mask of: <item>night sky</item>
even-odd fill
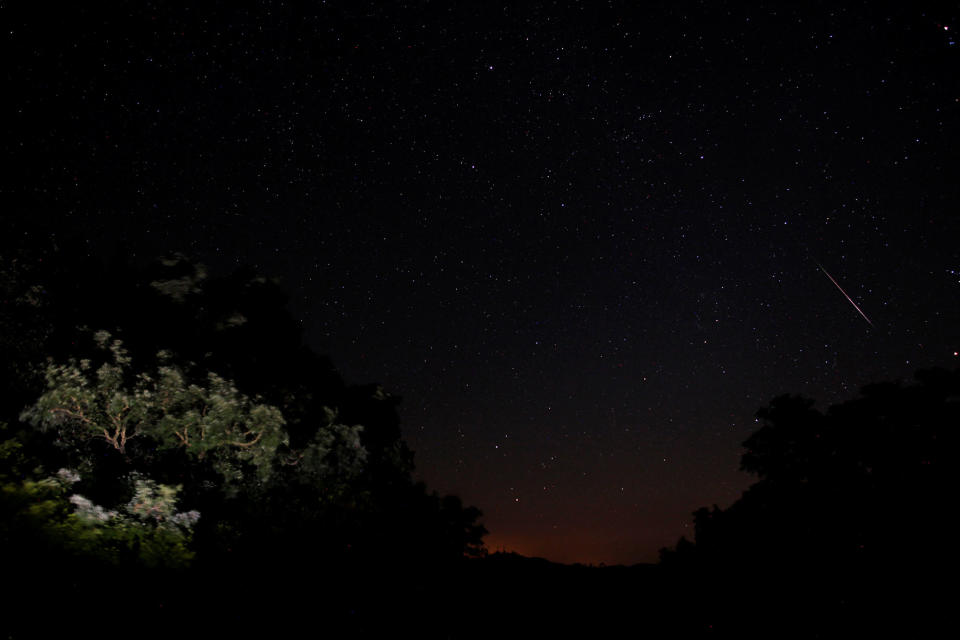
[[[714,3],[559,2],[261,2],[251,11],[226,3],[99,3],[66,11],[0,4],[4,59],[2,216],[29,218],[57,241],[106,256],[119,248],[141,260],[181,251],[223,274],[244,263],[282,280],[310,347],[328,355],[350,383],[376,382],[401,398],[402,433],[416,453],[417,473],[433,490],[454,493],[483,510],[489,546],[565,562],[655,562],[658,549],[692,533],[692,510],[731,503],[752,481],[737,465],[756,410],[783,392],[813,396],[821,407],[851,397],[868,381],[910,378],[918,367],[957,367],[960,344],[960,228],[957,147],[960,131],[960,9],[923,3]]]

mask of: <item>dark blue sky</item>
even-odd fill
[[[953,41],[958,11],[923,3],[783,6],[779,3],[610,3],[263,3],[248,11],[223,3],[207,8],[131,3],[55,14],[6,14],[5,195],[10,214],[37,217],[60,242],[87,243],[92,254],[121,247],[142,259],[180,250],[222,272],[244,263],[283,279],[310,346],[330,355],[350,382],[379,382],[402,398],[403,430],[429,487],[458,494],[484,511],[491,545],[561,561],[648,562],[687,530],[696,507],[731,503],[751,480],[737,470],[742,441],[755,429],[754,412],[779,393],[803,393],[824,404],[850,397],[868,381],[910,377],[918,367],[956,366],[960,335],[960,268],[957,163],[960,49]],[[870,326],[818,266],[822,265],[872,321]]]

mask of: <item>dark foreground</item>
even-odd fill
[[[631,567],[593,567],[562,565],[509,554],[496,554],[454,566],[413,569],[399,561],[390,566],[299,567],[291,564],[257,569],[243,565],[178,573],[116,572],[92,566],[75,566],[69,574],[40,560],[31,570],[24,566],[5,573],[4,638],[42,638],[68,633],[92,633],[94,637],[257,637],[265,635],[309,637],[384,637],[396,635],[423,638],[602,637],[639,637],[810,638],[863,637],[875,633],[896,631],[914,637],[929,637],[940,626],[944,599],[932,587],[936,573],[907,566],[880,572],[837,571],[814,575],[800,567],[754,568],[737,575],[708,575],[701,569],[644,564]]]

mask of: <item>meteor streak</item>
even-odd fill
[[[823,272],[838,289],[863,318],[874,328],[874,324],[860,308],[842,288],[830,274],[826,270],[823,266],[818,263],[818,265]]]

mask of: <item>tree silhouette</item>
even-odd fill
[[[759,479],[728,509],[699,509],[695,514],[695,545],[684,541],[675,549],[662,551],[663,563],[694,575],[707,611],[730,628],[772,631],[778,617],[796,617],[795,631],[800,635],[825,631],[831,616],[839,616],[847,624],[879,628],[893,624],[932,629],[931,605],[944,597],[931,586],[931,577],[942,571],[946,545],[935,543],[946,529],[951,494],[945,456],[951,433],[960,422],[960,371],[930,370],[916,373],[917,384],[882,383],[864,387],[860,397],[829,408],[825,413],[816,410],[811,399],[781,395],[757,413],[764,425],[747,439],[740,467]],[[740,619],[730,614],[736,604],[721,591],[720,581],[763,588],[751,598],[757,612]]]

